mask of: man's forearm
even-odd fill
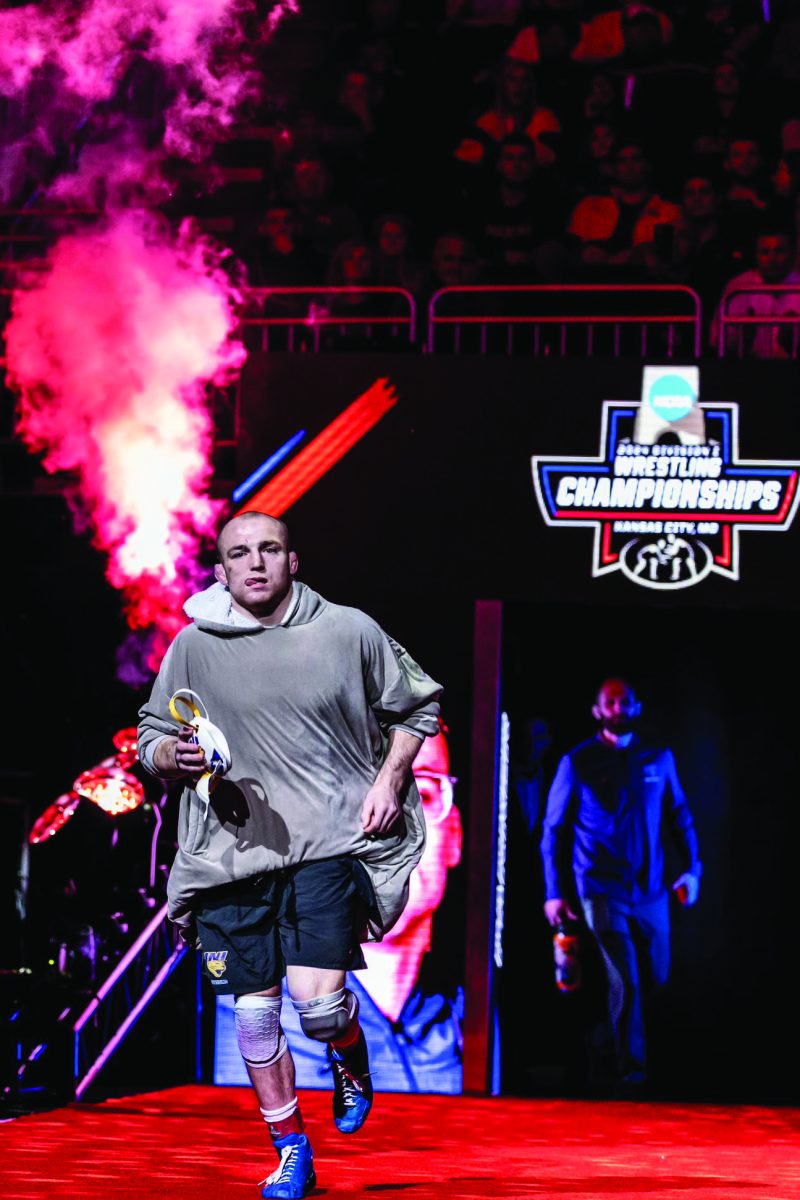
[[[391,787],[394,791],[399,791],[403,785],[422,744],[423,740],[402,730],[396,729],[391,731],[389,738],[389,746],[387,756],[376,778],[375,783]]]

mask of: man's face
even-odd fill
[[[366,73],[358,71],[349,71],[344,78],[341,91],[341,100],[344,105],[356,108],[369,103],[369,81]]]
[[[298,568],[297,557],[288,547],[285,529],[280,523],[261,513],[236,517],[223,528],[219,543],[220,561],[215,567],[215,578],[229,588],[233,606],[237,611],[249,613],[257,617],[271,611],[287,594]]]
[[[741,78],[735,66],[731,63],[723,62],[716,67],[713,78],[715,92],[720,96],[729,97],[737,95],[740,90]]]
[[[295,164],[293,175],[294,186],[298,197],[302,200],[309,201],[317,201],[325,198],[328,190],[328,175],[325,166],[319,159],[307,158],[299,161]]]
[[[397,257],[405,253],[407,246],[407,236],[403,225],[396,221],[388,220],[383,222],[380,228],[378,242],[380,253],[387,257]]]
[[[498,171],[502,179],[509,184],[520,184],[525,183],[531,179],[534,169],[534,159],[533,150],[521,144],[515,144],[502,147],[498,161]]]
[[[728,168],[733,176],[738,179],[751,179],[761,170],[761,156],[758,143],[751,139],[738,139],[731,142],[728,150],[727,161]]]
[[[618,150],[615,162],[615,171],[617,182],[623,187],[638,188],[645,184],[648,174],[648,166],[641,148],[637,146],[623,146]]]
[[[293,221],[290,209],[274,207],[266,210],[263,225],[264,231],[277,250],[285,253],[293,249]]]
[[[617,736],[630,732],[639,713],[639,704],[630,686],[624,680],[607,680],[600,689],[593,711],[594,716],[600,721],[601,728]]]
[[[589,147],[591,156],[595,159],[605,160],[609,157],[614,147],[615,135],[613,128],[609,124],[602,123],[594,126],[591,132]]]
[[[528,101],[531,90],[531,76],[526,66],[520,63],[507,62],[503,69],[502,80],[502,88],[504,97],[508,105],[512,108],[520,108]]]
[[[702,177],[687,179],[683,192],[683,206],[685,214],[690,220],[703,220],[713,215],[716,208],[716,197],[710,181]]]
[[[790,271],[792,263],[792,246],[789,238],[784,235],[763,235],[757,239],[756,248],[756,266],[765,284],[776,284],[781,282]]]
[[[445,286],[458,286],[473,283],[475,272],[475,261],[468,245],[463,238],[454,236],[443,236],[437,241],[434,253],[434,270],[440,282]]]
[[[352,246],[342,260],[342,274],[344,286],[354,286],[367,283],[371,277],[372,269],[372,257],[368,244],[359,243]]]

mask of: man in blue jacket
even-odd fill
[[[643,989],[665,984],[669,969],[669,891],[686,907],[697,901],[701,868],[694,824],[678,778],[672,750],[642,743],[634,730],[642,708],[628,682],[612,678],[602,684],[592,711],[600,726],[597,735],[568,752],[561,761],[549,793],[541,846],[546,888],[545,917],[554,927],[582,916],[598,943],[605,970],[609,1022],[613,1038],[612,1082],[633,1093],[646,1079],[646,1049],[642,1002]],[[668,825],[683,862],[683,873],[667,888],[664,876],[663,830]]]

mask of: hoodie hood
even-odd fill
[[[232,608],[231,597],[227,587],[217,581],[206,589],[191,596],[184,604],[184,612],[201,631],[230,636],[266,633],[271,628],[279,628],[283,626],[307,624],[315,619],[327,606],[326,601],[314,591],[298,581],[292,581],[292,599],[288,610],[279,626],[265,627],[255,617],[237,612]]]

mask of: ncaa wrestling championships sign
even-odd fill
[[[641,403],[603,401],[599,456],[593,457],[533,456],[533,481],[542,516],[548,525],[594,529],[593,578],[621,570],[631,581],[642,586],[662,590],[686,588],[715,573],[732,580],[739,580],[739,540],[741,531],[786,531],[793,522],[798,503],[798,463],[780,460],[759,462],[739,457],[738,405],[699,403],[699,367],[653,367],[644,367]]]

